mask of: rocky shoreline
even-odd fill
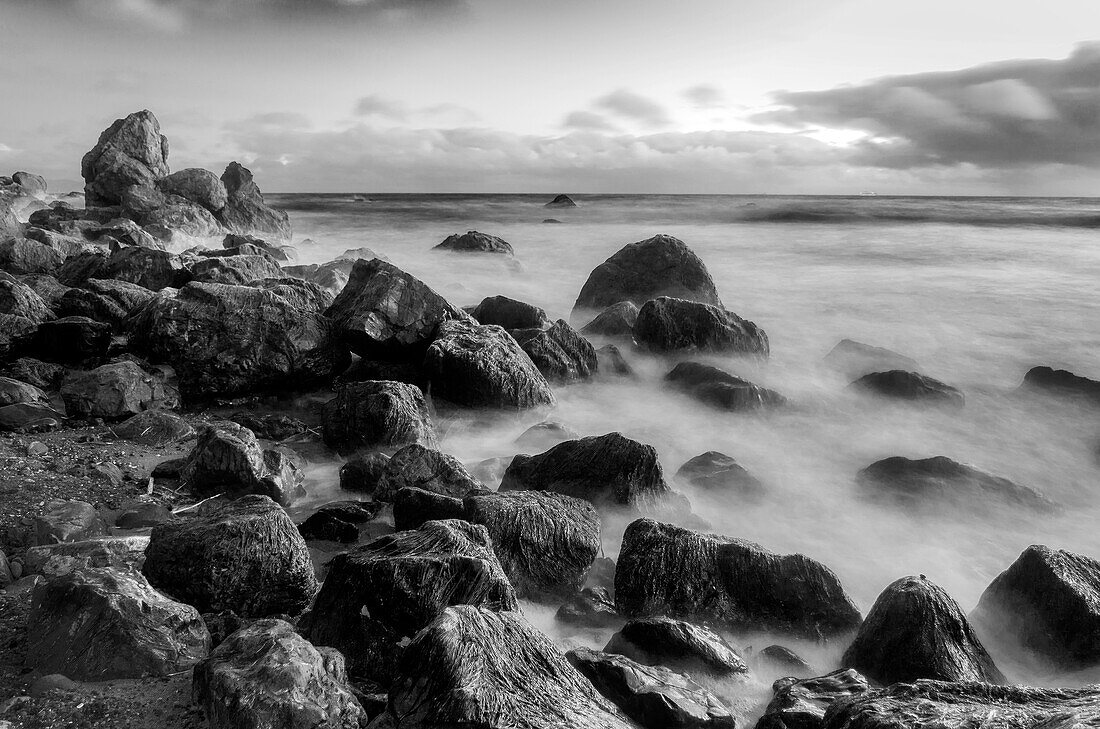
[[[629,357],[655,357],[669,366],[662,384],[702,407],[743,414],[792,407],[790,398],[694,358],[713,353],[766,360],[772,347],[764,328],[726,309],[703,262],[680,240],[663,234],[625,246],[595,269],[580,291],[570,322],[501,295],[461,309],[412,275],[364,248],[323,264],[298,265],[289,216],[267,205],[249,170],[233,161],[220,176],[200,168],[169,172],[167,142],[154,115],[142,110],[112,124],[83,159],[84,194],[50,202],[44,179],[22,171],[0,181],[0,631],[0,726],[193,727],[723,727],[878,728],[1087,726],[1100,724],[1100,689],[1018,688],[981,642],[993,635],[1064,677],[1100,666],[1100,561],[1053,547],[1032,545],[992,583],[970,613],[924,575],[899,576],[863,615],[830,567],[804,554],[782,555],[733,535],[718,535],[675,486],[684,483],[737,505],[762,498],[762,483],[727,454],[707,452],[668,472],[653,447],[616,432],[583,436],[547,419],[518,436],[515,457],[467,464],[440,450],[439,423],[453,412],[550,414],[560,388],[598,378],[633,377]],[[979,502],[1042,516],[1063,507],[1031,487],[931,453],[927,459],[886,458],[852,475],[869,500],[916,518]],[[964,392],[924,374],[904,355],[844,339],[824,361],[847,377],[853,394],[919,407],[966,408]],[[1096,405],[1100,382],[1039,366],[1025,376],[1024,387]],[[301,510],[308,463],[335,461],[345,499]],[[438,244],[451,255],[514,256],[508,241],[471,230]],[[809,641],[844,649],[839,665],[812,665],[789,648]],[[572,643],[560,646],[524,615],[529,604],[549,611]],[[732,637],[770,635],[780,642],[755,652]],[[776,677],[769,702],[748,688]],[[622,545],[615,561],[602,554],[607,538]],[[546,207],[574,206],[562,195]]]

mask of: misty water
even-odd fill
[[[1058,398],[1017,390],[1027,369],[1040,363],[1100,378],[1100,201],[1075,199],[807,198],[716,196],[579,196],[577,210],[543,209],[547,196],[365,196],[271,195],[269,201],[290,211],[302,262],[326,262],[350,248],[367,247],[423,280],[458,306],[501,294],[543,307],[552,318],[569,318],[575,298],[591,270],[624,245],[664,232],[684,240],[706,263],[727,308],[765,328],[772,347],[767,362],[710,356],[703,359],[787,395],[790,406],[758,415],[716,411],[661,386],[672,361],[622,349],[640,377],[555,387],[556,407],[527,413],[440,412],[441,448],[469,464],[518,452],[513,442],[530,424],[557,420],[585,436],[617,431],[655,447],[671,486],[684,492],[714,532],[749,539],[779,553],[801,552],[833,568],[864,615],[884,586],[904,575],[923,573],[947,590],[969,613],[990,581],[1032,543],[1099,555],[1100,412]],[[940,454],[1035,488],[1067,508],[1056,516],[982,505],[922,517],[867,503],[854,481],[857,470],[892,454],[921,458]],[[920,371],[962,389],[967,401],[963,409],[912,406],[879,400],[848,390],[846,378],[822,365],[822,357],[843,337],[891,349],[918,360]],[[759,505],[708,499],[672,478],[683,461],[710,449],[730,454],[765,483],[769,494]],[[431,251],[447,235],[474,229],[503,237],[515,247],[515,259]],[[985,637],[1011,680],[1030,683],[1085,684],[1100,676],[1060,676],[1001,656],[994,636]],[[337,488],[338,462],[313,466],[310,475],[311,504],[348,497]],[[591,632],[568,636],[555,629],[550,608],[527,605],[528,617],[561,639],[601,646],[607,635]],[[811,646],[786,640],[827,671],[845,646]],[[625,522],[604,524],[605,551],[615,557]],[[735,635],[735,645],[763,647],[774,639]]]

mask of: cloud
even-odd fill
[[[609,122],[606,117],[598,113],[589,111],[580,110],[569,113],[562,122],[563,127],[580,130],[595,131],[619,131],[617,127]]]
[[[785,91],[774,94],[778,108],[755,116],[754,121],[803,129],[817,127],[861,130],[866,137],[856,144],[856,163],[897,168],[970,163],[996,169],[1049,164],[1100,166],[1100,43],[1081,44],[1067,59],[1027,59],[988,64],[956,71],[895,76],[821,91]]]
[[[9,153],[14,151],[13,148],[4,143],[0,143],[0,154],[5,153]]]
[[[255,114],[236,123],[250,130],[286,131],[295,131],[308,130],[312,125],[311,121],[303,114],[296,112],[277,111]]]
[[[671,121],[665,108],[658,103],[646,97],[625,89],[619,89],[597,99],[593,105],[621,118],[636,121],[650,127],[667,126]]]
[[[700,84],[684,90],[681,94],[698,108],[714,108],[721,105],[725,95],[716,87],[708,84]]]
[[[404,105],[399,102],[382,97],[376,94],[360,97],[356,103],[354,113],[358,116],[376,116],[390,119],[396,121],[404,121],[408,116],[408,111]]]

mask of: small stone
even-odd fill
[[[27,447],[27,454],[30,456],[45,456],[48,452],[48,447],[43,443],[39,441],[32,441]]]

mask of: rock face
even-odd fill
[[[598,369],[598,361],[594,347],[565,321],[560,319],[544,330],[528,330],[512,332],[522,348],[543,375],[551,382],[568,382],[586,379],[594,375]]]
[[[245,285],[264,278],[277,278],[282,275],[278,265],[265,256],[255,255],[235,255],[231,256],[205,258],[192,265],[191,271],[196,281],[235,285]]]
[[[1033,544],[1025,550],[1013,564],[987,587],[971,617],[982,632],[1008,638],[1041,655],[1057,666],[1074,669],[1100,664],[1100,562],[1088,556]]]
[[[964,403],[964,397],[959,390],[933,378],[914,372],[899,370],[892,371],[871,373],[864,376],[852,383],[851,388],[864,390],[882,396],[902,400],[944,403],[961,407]]]
[[[192,277],[185,268],[180,257],[167,251],[135,246],[129,246],[113,251],[103,272],[97,276],[133,283],[153,291],[158,291],[165,288],[182,286]]]
[[[76,371],[67,376],[62,385],[60,394],[65,403],[67,413],[70,417],[99,418],[118,420],[149,410],[175,407],[178,403],[178,394],[160,378],[145,371],[132,361],[125,360],[104,365],[89,371]]]
[[[82,159],[81,172],[85,182],[85,202],[88,207],[116,205],[122,202],[123,193],[131,186],[152,184],[168,174],[168,139],[160,133],[159,122],[151,112],[143,110],[116,121],[101,134],[97,143]]]
[[[732,457],[716,451],[709,451],[689,459],[677,471],[674,478],[687,483],[696,488],[707,493],[725,498],[755,500],[761,498],[765,492],[763,484]]]
[[[335,557],[330,564],[330,571],[311,609],[299,620],[299,629],[312,643],[337,648],[347,657],[352,671],[380,681],[390,681],[403,638],[414,636],[450,605],[469,604],[508,610],[517,608],[516,596],[494,554],[487,529],[461,521],[429,521],[416,530],[384,536],[354,550]]]
[[[864,694],[870,689],[866,678],[851,669],[842,669],[824,676],[800,680],[791,677],[779,679],[773,686],[774,696],[757,724],[755,729],[821,729],[826,712],[834,703]]]
[[[615,602],[621,614],[639,617],[660,615],[724,626],[734,630],[756,629],[824,639],[854,631],[860,623],[860,615],[833,572],[823,565],[802,555],[776,555],[753,543],[724,536],[704,534],[642,518],[627,526],[615,576]]]
[[[140,574],[101,568],[83,568],[40,583],[34,589],[28,624],[27,665],[43,674],[60,673],[77,680],[99,681],[122,678],[136,678],[144,675],[161,676],[186,670],[207,655],[210,637],[199,613],[193,607],[173,601],[154,590]]]
[[[368,381],[339,385],[334,398],[325,403],[322,414],[324,443],[344,455],[359,450],[399,448],[411,444],[418,444],[431,448],[437,445],[430,414],[421,391],[414,386],[394,381]]]
[[[609,653],[620,654],[645,665],[662,665],[693,675],[701,674],[719,676],[728,676],[748,673],[748,667],[737,653],[721,636],[707,628],[690,623],[665,617],[631,619],[611,638],[604,650]]]
[[[227,203],[227,194],[225,186],[216,174],[207,170],[198,168],[188,168],[171,174],[158,181],[158,188],[167,195],[176,195],[203,207],[212,213],[216,213],[222,210]]]
[[[458,252],[491,253],[509,255],[514,255],[514,250],[509,243],[498,237],[474,231],[469,231],[464,234],[454,234],[448,237],[441,243],[434,248],[436,249],[449,250]]]
[[[959,606],[944,590],[923,577],[905,577],[889,585],[877,599],[852,643],[843,656],[842,665],[852,668],[882,685],[926,679],[949,681],[981,681],[989,683],[1004,683],[1005,679],[977,637]]]
[[[601,309],[622,301],[631,301],[640,306],[650,300],[660,296],[669,296],[718,306],[722,305],[713,281],[703,262],[680,240],[666,235],[659,235],[625,246],[591,272],[578,297],[574,309]]]
[[[210,502],[189,518],[158,525],[153,529],[142,571],[154,586],[206,613],[231,610],[243,617],[263,617],[280,614],[297,615],[308,605],[317,589],[311,558],[305,542],[284,510],[268,497],[255,495],[228,502]]]
[[[826,365],[846,376],[851,381],[869,373],[896,370],[915,371],[918,367],[917,361],[888,349],[870,345],[849,339],[843,339],[822,359]]]
[[[644,727],[655,729],[674,727],[694,728],[715,727],[734,729],[737,725],[733,715],[714,695],[687,677],[664,667],[642,665],[623,656],[579,647],[567,653],[567,659],[581,673],[590,680],[599,692]]]
[[[633,338],[633,328],[639,314],[639,307],[633,301],[621,301],[606,308],[582,328],[581,332],[586,335],[590,335],[628,339]]]
[[[567,195],[563,194],[559,194],[552,200],[543,206],[547,208],[573,208],[577,207],[575,202]]]
[[[328,729],[359,729],[367,724],[367,716],[348,686],[343,656],[331,649],[317,648],[296,633],[292,625],[283,620],[267,619],[257,621],[227,637],[193,672],[193,696],[213,729],[249,728],[258,729],[321,727]]]
[[[506,471],[500,487],[501,491],[520,490],[551,491],[586,500],[603,507],[628,507],[636,509],[654,509],[672,493],[665,481],[655,448],[627,438],[618,433],[603,434],[564,442],[537,456],[517,455]]]
[[[1085,402],[1100,404],[1100,381],[1077,375],[1065,370],[1055,370],[1049,367],[1040,366],[1033,368],[1026,373],[1022,386],[1045,390],[1060,394],[1079,398]]]
[[[139,285],[118,280],[92,279],[83,282],[79,288],[70,288],[63,295],[55,308],[61,316],[82,316],[110,325],[115,332],[123,332],[126,321],[131,314],[154,297],[153,292]]]
[[[220,210],[216,216],[229,232],[240,234],[256,234],[266,239],[281,241],[289,241],[294,233],[287,212],[272,208],[266,204],[258,187],[253,180],[252,173],[237,162],[231,162],[220,178],[225,188],[227,197],[225,207]]]
[[[177,292],[163,293],[136,313],[130,324],[130,346],[153,361],[170,363],[178,375],[182,397],[189,402],[283,388],[300,388],[329,379],[347,366],[347,355],[335,339],[329,321],[297,300],[264,288],[191,282]]]
[[[42,274],[52,274],[60,268],[63,262],[63,256],[53,248],[37,241],[24,238],[12,238],[6,241],[0,242],[0,269],[15,275]]]
[[[662,297],[644,302],[633,327],[633,336],[638,345],[654,352],[669,352],[685,350],[723,352],[764,357],[769,356],[769,344],[766,332],[755,324],[719,306],[666,297]]]
[[[515,613],[500,613],[472,606],[460,606],[447,609],[412,640],[404,654],[391,689],[387,710],[388,718],[397,729],[411,729],[415,727],[477,727],[487,729],[539,729],[568,726],[572,729],[626,729],[633,725],[615,706],[598,694],[590,682],[570,665],[556,645]]]
[[[479,323],[485,325],[496,325],[508,330],[533,328],[538,329],[545,328],[549,322],[545,311],[539,307],[502,296],[484,298],[481,303],[470,312],[474,319]]]
[[[285,506],[306,494],[302,484],[304,477],[294,458],[284,451],[277,449],[262,449],[252,431],[234,422],[220,422],[206,429],[189,455],[180,475],[182,482],[202,497],[224,493],[232,495],[249,494],[261,494]]]
[[[403,488],[415,488],[442,495],[461,498],[472,492],[484,491],[484,486],[471,475],[459,460],[448,454],[414,443],[399,450],[387,461],[373,492],[374,499],[392,502],[397,491]]]
[[[761,387],[718,368],[694,362],[682,362],[665,376],[666,381],[700,401],[717,408],[737,412],[760,410],[781,406],[786,403],[786,398],[777,392]]]
[[[476,325],[463,321],[446,321],[441,324],[424,360],[424,370],[430,382],[433,395],[460,406],[522,409],[554,404],[554,398],[548,382],[529,357],[506,331],[498,326]]]

